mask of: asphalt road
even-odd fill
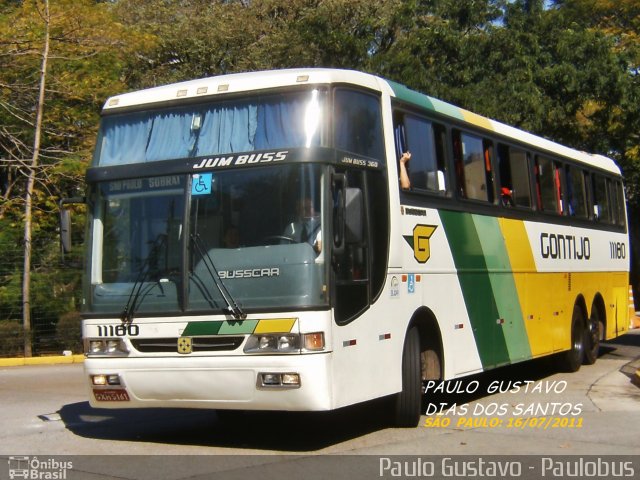
[[[348,455],[371,464],[368,469],[378,469],[380,456],[485,455],[633,455],[640,459],[640,387],[633,381],[640,364],[640,331],[634,331],[603,346],[597,364],[583,367],[575,374],[558,373],[549,360],[533,361],[450,383],[459,393],[432,393],[423,408],[433,414],[423,416],[418,429],[388,428],[378,402],[323,414],[265,412],[226,416],[211,411],[189,410],[100,410],[89,407],[81,364],[0,368],[0,458],[0,478],[7,478],[18,456],[44,459],[71,454],[76,466],[64,474],[66,478],[210,478],[213,473],[226,472],[225,479],[259,475],[265,478],[281,478],[286,472],[305,470],[305,478],[322,478],[317,462],[336,462],[329,455]],[[339,463],[341,469],[360,471],[359,467]],[[269,464],[273,477],[261,470]]]

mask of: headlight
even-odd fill
[[[123,340],[119,338],[113,339],[85,339],[85,352],[87,356],[109,355],[112,356],[125,355],[129,353],[129,352]]]
[[[284,333],[276,334],[259,334],[250,336],[247,341],[244,348],[244,353],[298,353],[324,350],[325,345],[323,332],[314,332],[316,333],[301,334]]]
[[[245,353],[300,353],[300,336],[297,334],[288,334],[259,334],[250,336],[246,343],[244,350]]]

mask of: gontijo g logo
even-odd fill
[[[438,226],[424,225],[419,224],[414,227],[412,236],[404,236],[404,238],[414,251],[414,257],[418,263],[426,263],[430,257],[430,239]]]

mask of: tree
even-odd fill
[[[44,27],[44,36],[41,56],[42,60],[39,75],[38,95],[36,105],[33,147],[31,161],[27,168],[27,183],[25,195],[24,232],[24,262],[22,288],[22,311],[24,334],[24,355],[28,357],[32,356],[31,339],[31,284],[32,212],[33,202],[32,198],[34,190],[36,170],[38,166],[42,132],[42,119],[44,107],[47,72],[47,66],[49,59],[51,18],[48,0],[43,0],[42,9],[38,8],[38,13],[42,19]]]
[[[81,165],[86,165],[94,135],[100,103],[106,95],[105,88],[117,84],[120,89],[118,59],[109,49],[122,42],[123,32],[111,18],[112,6],[85,0],[79,1],[61,0],[50,5],[48,0],[36,0],[5,5],[0,10],[0,114],[0,192],[5,200],[0,207],[0,221],[3,229],[23,228],[22,246],[23,250],[22,315],[25,337],[24,353],[31,356],[32,268],[32,257],[38,245],[39,256],[46,258],[53,245],[50,238],[55,237],[57,198],[75,194],[81,184]],[[38,308],[46,308],[57,290],[54,282],[49,287],[49,294],[40,294]]]
[[[125,70],[129,84],[138,88],[193,78],[245,71],[297,67],[334,67],[370,70],[372,58],[387,47],[391,36],[388,27],[390,20],[404,4],[401,0],[289,0],[266,0],[259,2],[184,0],[178,4],[159,0],[121,0],[118,4],[120,19],[130,28],[140,29],[152,37],[145,48],[132,57]]]

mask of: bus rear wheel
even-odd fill
[[[422,385],[421,379],[422,375],[421,361],[420,340],[419,332],[417,327],[411,327],[407,333],[404,344],[402,360],[402,390],[394,396],[394,401],[393,422],[396,427],[413,428],[417,426],[421,415]]]
[[[560,366],[563,371],[570,372],[576,372],[580,367],[583,361],[584,355],[585,329],[584,324],[584,316],[581,308],[577,305],[575,305],[573,310],[571,332],[571,345],[570,349],[562,353],[560,357]]]
[[[595,363],[597,359],[599,351],[601,332],[603,331],[603,327],[598,309],[595,306],[592,310],[591,318],[588,321],[587,328],[585,328],[584,349],[584,353],[583,364],[590,365]]]

